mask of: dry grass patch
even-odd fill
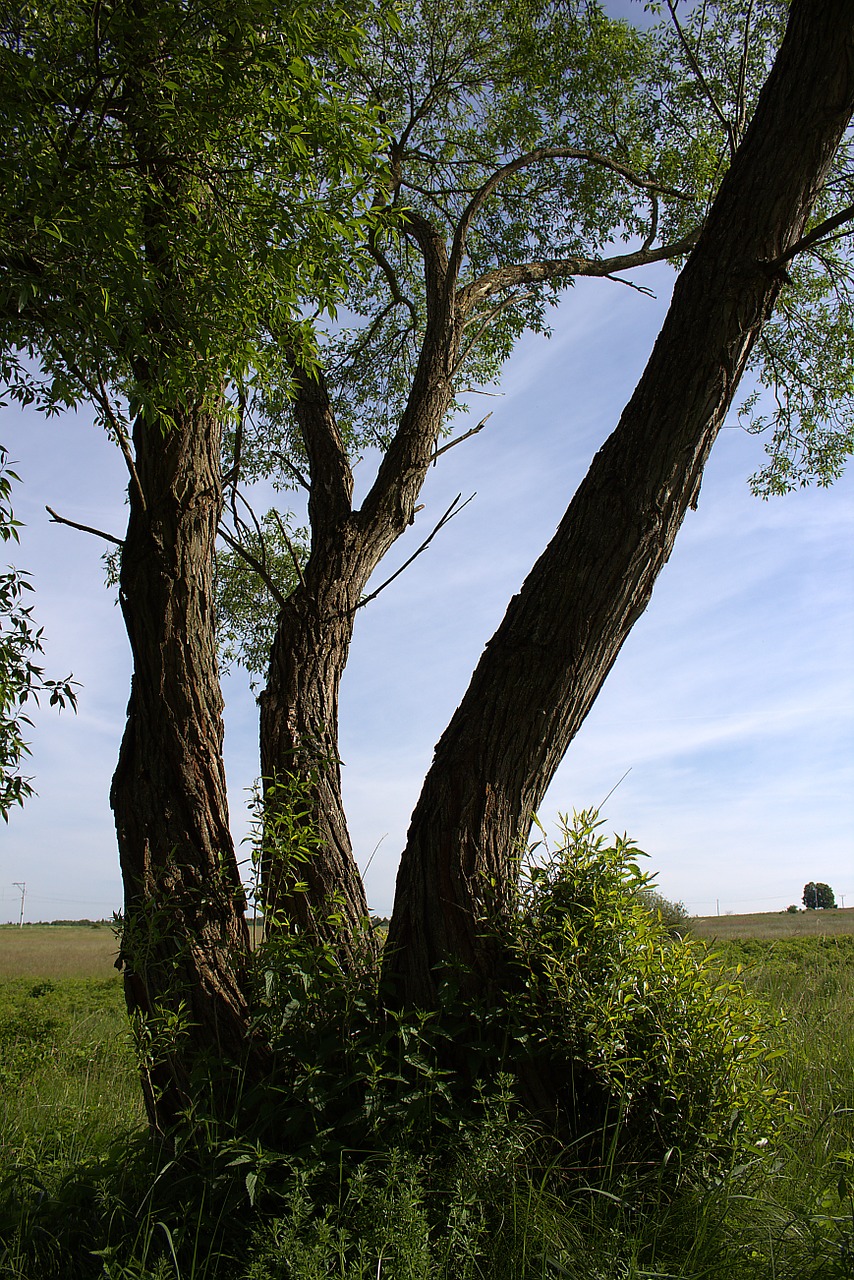
[[[114,967],[118,946],[113,930],[109,925],[25,925],[22,929],[14,926],[0,927],[0,981],[20,977],[53,979],[76,978],[110,978],[115,972]]]

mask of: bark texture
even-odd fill
[[[244,895],[229,827],[222,749],[223,732],[213,609],[214,544],[221,506],[219,467],[220,426],[215,413],[202,410],[180,413],[175,427],[137,421],[134,434],[138,485],[131,484],[129,525],[122,555],[120,598],[133,656],[133,675],[126,727],[111,792],[124,886],[124,929],[121,950],[127,1004],[132,1016],[139,1017],[144,1046],[143,1085],[150,1123],[158,1131],[166,1131],[193,1100],[191,1078],[195,1066],[208,1062],[246,1063],[252,1048],[245,986],[248,949]]]
[[[617,427],[597,456],[547,547],[482,655],[468,691],[439,743],[412,820],[399,873],[385,966],[402,1003],[436,1007],[436,965],[450,958],[469,967],[471,991],[483,989],[496,960],[479,934],[488,893],[501,893],[513,873],[513,856],[553,776],[634,623],[648,605],[656,578],[667,560],[686,511],[697,499],[704,465],[730,404],[749,353],[786,280],[784,264],[801,235],[854,106],[854,10],[848,0],[794,0],[786,36],[752,121],[676,288],[666,320],[643,376]]]
[[[407,409],[367,498],[359,510],[352,510],[353,479],[322,374],[295,371],[297,417],[309,460],[311,481],[309,504],[312,544],[303,579],[281,611],[261,707],[260,733],[262,778],[269,793],[265,819],[271,838],[262,863],[262,891],[266,917],[274,923],[287,921],[312,938],[330,943],[345,966],[359,965],[376,954],[364,926],[369,911],[350,839],[342,801],[338,737],[338,698],[360,600],[372,573],[390,547],[414,521],[416,504],[452,395],[451,368],[456,348],[456,329],[447,284],[447,258],[440,240],[423,235],[431,316]],[[287,779],[295,781],[301,803],[303,829],[316,835],[318,845],[311,855],[292,861],[293,849],[275,847],[278,815],[294,798],[294,789]]]

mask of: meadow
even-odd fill
[[[66,978],[85,979],[108,978],[116,973],[114,967],[118,946],[113,927],[103,923],[62,925],[32,924],[21,928],[11,925],[0,926],[0,983],[10,979],[30,977],[52,980]]]
[[[854,936],[854,907],[844,909],[799,911],[795,913],[784,912],[698,917],[691,920],[691,930],[694,935],[711,943],[745,939],[778,940],[806,937]]]
[[[136,1067],[108,930],[0,931],[0,1274],[13,1280],[345,1280],[561,1280],[850,1280],[854,1273],[854,936],[748,937],[716,944],[722,971],[745,984],[778,1019],[769,1086],[784,1094],[774,1125],[733,1163],[681,1181],[654,1169],[628,1169],[603,1161],[567,1177],[537,1163],[533,1133],[514,1114],[507,1097],[490,1100],[481,1120],[448,1133],[445,1164],[399,1147],[379,1156],[339,1149],[293,1158],[261,1143],[199,1130],[182,1151],[157,1152],[146,1138]]]

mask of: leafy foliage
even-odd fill
[[[301,567],[308,558],[307,532],[304,528],[293,529],[290,515],[281,516],[275,508],[268,511],[256,525],[236,515],[235,522],[239,529],[239,539],[219,551],[217,557],[217,634],[221,669],[226,672],[235,664],[249,671],[251,683],[267,671],[278,609],[300,580]],[[247,561],[247,552],[254,562]]]
[[[337,430],[351,463],[372,448],[387,451],[437,394],[428,372],[438,357],[451,391],[442,429],[448,434],[473,395],[489,392],[522,333],[549,332],[549,310],[565,297],[576,275],[600,275],[642,288],[628,271],[650,261],[684,261],[749,119],[784,28],[788,6],[779,0],[731,0],[695,6],[647,31],[608,18],[597,4],[519,3],[452,5],[446,0],[405,0],[393,25],[367,18],[365,42],[341,73],[341,86],[353,99],[373,104],[384,120],[387,176],[376,198],[387,218],[369,229],[359,270],[351,270],[345,303],[332,324],[316,319],[317,361],[332,399]],[[739,409],[744,428],[767,435],[770,464],[752,479],[755,491],[767,496],[806,482],[831,483],[852,451],[850,238],[844,225],[789,263],[789,283],[751,363],[757,387]],[[247,479],[269,476],[280,490],[317,483],[284,382],[255,388],[248,397],[240,465]],[[850,139],[845,141],[812,223],[813,229],[854,200]],[[228,447],[225,470],[234,464],[236,451]]]
[[[457,1129],[461,1116],[483,1117],[485,1100],[503,1091],[512,1114],[539,1113],[538,1097],[552,1099],[534,1127],[558,1164],[579,1159],[626,1163],[666,1160],[676,1180],[700,1168],[715,1167],[773,1132],[780,1111],[768,1075],[775,1036],[739,983],[722,982],[718,966],[702,944],[683,941],[649,905],[649,879],[639,870],[632,844],[624,839],[607,848],[593,814],[581,814],[562,834],[561,845],[546,865],[527,860],[518,900],[496,936],[503,956],[487,996],[475,1005],[461,995],[454,969],[447,970],[438,1012],[389,1011],[365,964],[363,973],[343,974],[333,949],[283,929],[273,931],[259,950],[259,1017],[276,1056],[276,1091],[283,1105],[262,1119],[291,1150],[308,1150],[326,1159],[341,1146],[371,1150],[396,1142],[420,1151]],[[302,840],[300,858],[312,856]]]
[[[40,695],[47,694],[51,706],[76,708],[76,690],[71,677],[58,681],[47,679],[36,659],[43,650],[43,629],[36,626],[33,617],[33,607],[24,604],[25,593],[34,590],[25,573],[10,567],[0,575],[0,814],[6,822],[13,805],[21,805],[33,792],[32,782],[21,773],[21,765],[29,750],[23,735],[31,721],[23,709],[28,702],[38,703]],[[20,523],[15,520],[11,504],[11,485],[20,478],[10,467],[6,450],[0,445],[0,541],[18,542]]]
[[[20,4],[4,10],[0,41],[6,72],[0,104],[0,178],[7,194],[0,219],[0,330],[3,376],[16,397],[51,410],[83,400],[93,402],[110,434],[120,437],[137,414],[169,425],[179,407],[220,395],[225,384],[281,377],[281,336],[296,327],[298,300],[309,293],[321,307],[340,294],[344,278],[338,244],[356,241],[371,198],[364,185],[381,135],[369,107],[336,93],[334,71],[338,59],[350,57],[360,35],[360,6],[290,3],[207,3],[198,7],[167,0],[142,8],[54,0],[46,5]],[[38,356],[44,372],[40,379],[18,359],[19,350]]]
[[[528,1060],[530,1073],[555,1085],[570,1128],[579,1133],[594,1115],[594,1128],[608,1133],[622,1164],[627,1157],[707,1161],[728,1160],[734,1149],[749,1145],[773,1129],[776,1102],[767,1077],[774,1035],[740,985],[721,981],[717,965],[701,943],[692,943],[671,932],[659,913],[652,915],[648,906],[649,878],[640,870],[634,845],[624,837],[607,846],[596,813],[584,812],[564,828],[559,848],[545,864],[528,860],[523,867],[518,903],[509,925],[515,977],[513,1004],[514,1032]]]

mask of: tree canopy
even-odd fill
[[[300,299],[309,294],[323,305],[340,296],[345,274],[337,244],[357,241],[367,212],[366,179],[381,137],[374,109],[342,95],[335,87],[334,67],[351,56],[360,37],[359,6],[280,4],[182,3],[178,0],[91,6],[76,0],[56,0],[52,4],[6,6],[0,34],[3,73],[0,103],[4,205],[0,219],[0,303],[4,380],[18,398],[35,398],[48,410],[84,401],[94,404],[109,432],[123,436],[138,411],[170,418],[175,406],[219,388],[280,377],[280,336],[295,325]],[[39,364],[21,365],[22,352]]]
[[[581,275],[643,287],[634,269],[659,261],[683,264],[746,125],[780,39],[787,9],[779,3],[702,5],[647,31],[610,19],[599,5],[469,5],[462,14],[444,0],[402,6],[399,29],[368,25],[365,44],[341,77],[346,92],[379,105],[387,132],[387,201],[400,217],[368,235],[369,270],[351,273],[347,302],[331,325],[319,314],[315,324],[320,372],[347,470],[364,454],[389,458],[362,509],[366,518],[394,473],[413,466],[415,437],[435,434],[429,457],[454,444],[454,420],[492,386],[522,332],[548,330],[550,312]],[[768,464],[752,480],[764,497],[804,483],[833,481],[852,450],[850,241],[844,231],[854,187],[850,141],[844,141],[814,211],[809,243],[787,263],[789,282],[752,355],[748,373],[757,381],[738,408],[742,426],[767,435]],[[236,455],[230,435],[223,469],[249,482],[264,475],[280,489],[311,490],[309,455],[296,399],[264,390],[249,400]],[[296,583],[290,557],[266,596],[269,618]],[[241,659],[259,676],[266,670],[266,657],[255,644]],[[227,566],[230,600],[237,602],[232,560]]]

